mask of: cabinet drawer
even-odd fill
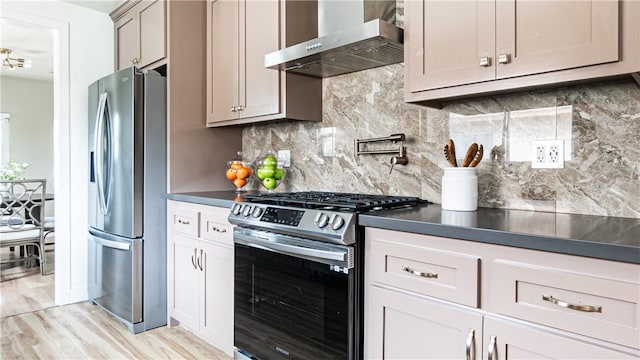
[[[226,245],[233,246],[233,226],[227,221],[228,211],[227,209],[214,209],[212,208],[202,212],[201,225],[201,238],[222,243]]]
[[[598,274],[570,272],[561,268],[543,267],[525,263],[496,259],[491,266],[492,285],[490,290],[493,300],[492,311],[537,323],[597,338],[635,348],[640,348],[640,333],[638,328],[640,321],[640,285],[636,282],[623,281],[607,276],[605,268],[597,267]],[[629,272],[637,271],[637,266],[629,264]]]
[[[171,222],[173,227],[173,231],[176,232],[197,237],[199,236],[199,217],[200,213],[196,210],[180,208],[174,208],[172,212],[172,218]]]
[[[396,287],[434,297],[474,307],[478,306],[479,292],[479,257],[464,254],[448,252],[434,249],[369,239],[371,257],[366,261],[371,261],[371,281]]]

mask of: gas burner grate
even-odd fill
[[[245,199],[251,202],[293,207],[331,209],[341,211],[361,212],[365,211],[374,210],[388,209],[406,206],[413,206],[426,202],[416,197],[377,195],[349,193],[323,192],[290,192],[288,193],[266,193],[250,195],[245,195]]]

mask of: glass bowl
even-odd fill
[[[227,166],[226,175],[227,179],[232,182],[236,189],[236,191],[245,191],[250,179],[254,172],[253,168],[253,164],[251,162],[235,159],[227,162],[228,168]]]
[[[267,154],[255,162],[255,177],[266,190],[271,192],[277,188],[282,182],[285,176],[286,172],[282,165],[278,163],[277,158],[273,152],[269,151]]]

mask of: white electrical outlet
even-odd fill
[[[278,163],[283,165],[282,166],[282,167],[287,168],[291,166],[290,161],[290,150],[279,150],[278,152],[277,159]]]
[[[537,140],[532,142],[532,160],[531,167],[534,168],[554,168],[552,169],[564,168],[564,140]]]

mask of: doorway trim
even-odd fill
[[[2,9],[0,17],[9,21],[20,22],[34,26],[46,28],[52,31],[52,40],[54,44],[54,79],[53,83],[54,95],[54,119],[53,123],[54,141],[54,176],[55,180],[54,191],[56,199],[55,204],[56,223],[55,236],[55,272],[54,276],[55,298],[55,305],[62,305],[73,301],[71,294],[72,288],[70,267],[71,251],[71,231],[70,146],[70,54],[69,23],[9,9]]]

